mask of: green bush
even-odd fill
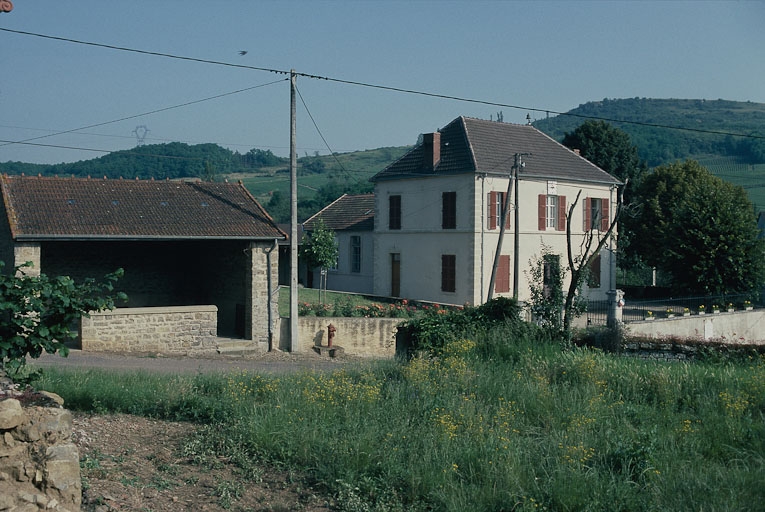
[[[522,309],[514,299],[499,297],[477,307],[466,307],[460,310],[445,310],[440,308],[425,310],[424,314],[406,322],[399,326],[398,341],[407,347],[407,353],[423,351],[439,353],[448,342],[463,338],[473,338],[479,333],[485,333],[501,325],[506,331],[511,331],[516,340],[524,339],[530,336],[536,338],[543,335],[538,328],[521,320]]]
[[[114,309],[116,301],[127,299],[124,293],[114,291],[114,284],[123,274],[122,268],[106,276],[101,283],[89,278],[80,283],[67,276],[49,277],[44,274],[35,276],[24,273],[32,264],[28,263],[15,268],[13,274],[4,273],[4,263],[0,261],[0,366],[17,371],[25,364],[27,355],[37,359],[44,351],[52,354],[58,352],[65,356],[68,352],[65,343],[77,336],[70,328],[90,312]]]

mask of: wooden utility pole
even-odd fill
[[[519,168],[524,166],[521,157],[531,153],[516,153],[514,156],[514,162],[511,174],[509,177],[508,188],[505,196],[501,219],[500,231],[489,286],[487,301],[492,300],[495,286],[496,276],[500,259],[506,223],[509,214],[510,198],[514,185],[515,189],[514,203],[515,213],[515,222],[514,231],[515,235],[514,254],[514,282],[513,296],[516,300],[518,298],[519,246],[519,213],[518,202],[519,198],[518,189],[518,176]]]
[[[519,295],[519,278],[520,266],[519,262],[520,240],[520,233],[519,228],[520,224],[519,207],[519,184],[518,175],[520,167],[524,165],[521,159],[522,154],[515,154],[514,171],[515,192],[514,199],[514,258],[513,281],[513,297],[517,302]]]
[[[495,287],[496,276],[500,259],[505,229],[506,221],[509,211],[510,197],[512,190],[513,180],[509,178],[507,191],[503,199],[503,205],[502,214],[500,219],[500,231],[491,274],[487,298],[487,302],[492,300]],[[518,156],[516,153],[515,158],[517,163]],[[489,206],[493,208],[494,204]]]
[[[290,74],[290,199],[291,210],[290,217],[290,327],[290,352],[298,352],[298,244],[297,199],[297,166],[296,143],[296,75],[295,71],[291,69]]]

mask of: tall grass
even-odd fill
[[[307,373],[274,377],[242,372],[221,375],[169,376],[142,374],[121,376],[97,371],[47,371],[38,386],[63,395],[69,408],[102,412],[117,411],[166,418],[196,420],[209,426],[186,447],[190,452],[226,455],[246,468],[256,460],[268,460],[304,470],[335,495],[342,510],[611,510],[761,510],[765,495],[765,363],[761,358],[734,363],[663,363],[624,359],[583,348],[563,353],[555,345],[517,340],[502,327],[481,334],[480,338],[448,342],[436,357],[416,357],[408,362],[386,361],[328,373]]]

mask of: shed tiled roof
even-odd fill
[[[335,231],[372,231],[374,227],[374,194],[349,195],[345,194],[311,217],[303,223],[304,229],[309,231],[314,229],[319,217],[323,220],[325,226]]]
[[[440,160],[435,169],[427,169],[423,145],[419,145],[373,177],[371,181],[394,179],[401,179],[449,174],[468,173],[508,174],[513,166],[515,153],[530,153],[523,157],[525,166],[519,173],[521,177],[610,184],[621,184],[617,179],[532,126],[495,122],[463,117],[459,117],[440,130]]]
[[[266,212],[241,183],[215,183],[174,181],[122,180],[13,176],[0,176],[3,199],[12,237],[17,240],[76,239],[199,239],[207,238],[278,239],[285,236]]]

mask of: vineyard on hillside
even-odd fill
[[[705,159],[699,159],[699,163],[705,167],[713,174],[724,180],[743,187],[745,189],[750,200],[754,205],[756,213],[765,210],[765,163],[753,164],[745,163],[735,157],[713,157]]]

